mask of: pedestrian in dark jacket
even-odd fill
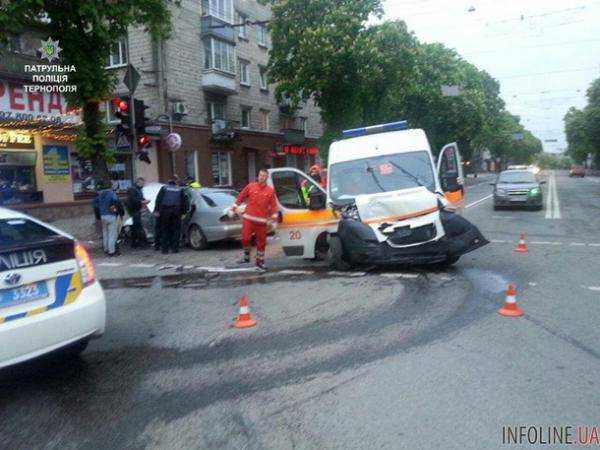
[[[169,249],[174,253],[179,252],[179,247],[181,235],[182,217],[187,212],[187,198],[182,187],[178,186],[177,181],[174,177],[169,183],[161,188],[156,199],[154,215],[160,220],[160,234],[161,250],[163,254],[168,253]]]
[[[142,210],[150,202],[144,198],[142,189],[144,186],[145,182],[144,178],[139,177],[136,181],[134,185],[128,190],[127,203],[128,212],[132,219],[131,236],[131,244],[132,248],[137,248],[146,244],[146,236],[142,224],[141,215],[142,217]]]
[[[118,234],[118,225],[117,220],[118,216],[123,216],[124,212],[123,207],[116,194],[110,186],[109,182],[101,183],[102,189],[98,192],[94,200],[93,204],[96,217],[100,216],[102,224],[103,247],[108,256],[117,256],[116,245]]]

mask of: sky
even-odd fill
[[[582,108],[587,104],[585,93],[592,81],[600,76],[600,0],[444,0],[383,0],[384,20],[403,20],[422,42],[440,42],[454,49],[468,61],[489,73],[500,82],[502,96],[510,112],[521,116],[521,123],[543,142],[544,151],[557,153],[566,150],[563,116],[571,106]]]

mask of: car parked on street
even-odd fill
[[[569,172],[569,177],[581,177],[581,178],[585,177],[586,171],[585,172],[585,167],[581,165],[572,165]]]
[[[189,200],[196,208],[190,219],[182,221],[182,234],[186,243],[196,250],[206,249],[210,243],[226,240],[238,240],[241,235],[241,221],[240,217],[229,218],[224,211],[233,204],[237,195],[237,191],[225,188],[186,188],[189,195]],[[159,183],[150,183],[143,187],[144,198],[150,201],[142,214],[142,224],[148,239],[153,240],[154,236],[155,220],[153,214],[156,199],[163,184]],[[131,217],[124,222],[122,234],[126,241],[132,224]]]
[[[85,350],[90,339],[98,338],[104,333],[106,318],[105,295],[96,277],[90,255],[83,245],[67,234],[27,215],[0,207],[0,368],[18,363],[58,349],[68,350],[70,354],[77,354]]]
[[[534,173],[529,170],[508,170],[500,173],[496,181],[490,184],[494,186],[493,195],[493,199],[494,211],[504,207],[527,207],[540,210],[543,208],[543,195],[541,186],[546,181],[539,181]]]

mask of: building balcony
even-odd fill
[[[233,27],[229,26],[230,24],[212,15],[206,15],[201,17],[201,34],[202,38],[210,36],[235,44],[235,31]]]
[[[4,50],[1,51],[0,58],[0,74],[9,78],[16,78],[26,80],[32,80],[32,74],[25,71],[25,65],[48,64],[48,62],[43,63],[40,59],[34,56],[31,56],[20,53],[16,53]]]
[[[223,119],[213,119],[211,125],[212,136],[211,137],[214,142],[228,142],[234,139],[236,135],[234,130],[235,122]]]
[[[217,94],[226,95],[233,95],[238,93],[236,80],[235,78],[235,74],[226,73],[216,69],[206,69],[203,71],[202,82],[202,88],[203,90]]]

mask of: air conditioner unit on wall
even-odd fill
[[[174,102],[172,106],[174,115],[175,114],[183,115],[187,114],[187,108],[184,102]]]

